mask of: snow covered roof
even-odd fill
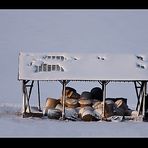
[[[19,57],[19,80],[148,80],[148,53],[142,54],[121,54],[101,53],[68,53],[60,52],[38,53],[26,53],[20,52]]]

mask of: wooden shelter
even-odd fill
[[[40,101],[40,90],[39,81],[59,81],[62,85],[62,97],[64,103],[65,97],[65,88],[67,84],[71,81],[97,81],[101,84],[103,92],[103,102],[105,102],[106,94],[106,87],[108,83],[113,82],[133,82],[134,84],[137,96],[137,105],[136,109],[139,115],[145,117],[146,113],[146,109],[145,104],[147,94],[148,70],[148,53],[138,54],[122,54],[100,53],[69,53],[59,52],[37,53],[27,53],[19,52],[19,69],[18,80],[22,81],[23,105],[23,115],[25,115],[27,108],[31,114],[30,103],[29,103],[31,96],[32,88],[36,80],[38,88],[38,109],[41,110]],[[63,104],[63,112],[62,116],[64,119],[65,111],[65,107]]]

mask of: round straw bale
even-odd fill
[[[65,103],[67,107],[71,108],[75,108],[79,106],[78,101],[77,99],[66,99],[66,103]]]
[[[86,106],[84,107],[79,110],[79,114],[80,118],[84,121],[96,121],[97,120],[94,112],[92,111],[94,111],[92,107],[88,106]]]
[[[92,88],[90,92],[91,92],[92,95],[92,99],[96,99],[102,101],[103,101],[103,92],[101,88],[99,87],[96,87]]]
[[[88,99],[88,100],[92,99],[92,94],[91,93],[87,91],[83,91],[80,96],[80,99]]]
[[[115,102],[115,103],[117,107],[118,108],[119,108],[124,111],[128,109],[128,107],[126,103],[121,99],[120,99],[116,101]]]
[[[113,115],[114,115],[113,105],[105,102],[104,115],[103,114],[103,102],[99,103],[101,102],[97,102],[94,106],[93,104],[93,108],[94,108],[96,113],[100,116],[103,117],[103,116],[107,118]]]
[[[46,102],[43,110],[43,114],[46,115],[47,115],[48,109],[51,108],[55,108],[55,107],[59,102],[61,100],[58,100],[54,98],[49,98],[49,96],[46,100]]]
[[[45,107],[48,108],[55,108],[55,107],[59,102],[60,101],[54,98],[47,98],[46,100]]]
[[[48,108],[48,113],[47,114],[48,118],[53,119],[59,119],[62,115],[62,111],[58,109],[56,109],[50,108],[49,110]]]
[[[79,101],[80,107],[89,106],[93,105],[92,104],[92,101],[89,99],[80,99]]]

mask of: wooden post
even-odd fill
[[[144,87],[143,98],[143,108],[142,112],[143,118],[145,115],[145,111],[146,113],[145,106],[145,101],[146,95],[147,91],[146,93],[147,89],[147,82],[142,82],[144,83]]]
[[[28,94],[26,84],[25,87],[25,97],[26,95],[27,107],[30,114],[31,112],[31,110],[29,102],[29,95]]]
[[[65,117],[65,93],[66,89],[65,91],[66,84],[66,80],[63,80],[63,84],[62,93],[62,103],[63,107],[62,114],[62,118],[64,121]]]
[[[137,111],[140,103],[140,96],[142,89],[141,90],[143,83],[142,85],[142,81],[141,83],[138,81],[134,81],[135,87],[137,98],[137,104],[136,109]],[[138,87],[140,90],[138,92]],[[139,83],[139,87],[138,85]],[[137,82],[137,83],[136,84],[136,82]]]
[[[22,91],[23,101],[22,112],[23,118],[24,116],[24,115],[26,112],[26,103],[25,90],[24,91],[25,85],[25,80],[23,80],[22,83]]]
[[[41,111],[40,100],[40,91],[39,80],[37,80],[38,93],[38,110]]]
[[[102,112],[104,118],[105,116],[105,106],[106,92],[106,81],[102,81],[102,85],[103,97],[103,109]]]
[[[145,112],[145,102],[146,90],[146,86],[147,82],[143,81],[145,82],[142,82],[139,94],[138,97],[139,95],[138,101],[139,99],[139,103],[137,107],[138,115],[139,117],[140,113],[144,116]],[[141,107],[142,107],[142,108],[141,109]]]
[[[29,94],[29,98],[30,98],[33,86],[34,82],[34,80],[30,83],[32,84],[28,86],[30,86]]]
[[[106,88],[107,84],[111,81],[107,80],[103,80],[105,81],[97,81],[102,85],[103,97],[103,103],[102,114],[104,120],[105,114],[105,106],[106,92]]]
[[[33,84],[33,81],[31,85],[27,85],[27,83],[31,80],[23,80],[23,84],[22,88],[23,92],[23,114],[25,114],[27,109],[28,109],[29,113],[31,113],[30,104],[29,103],[29,99],[30,97]],[[28,96],[28,92],[27,87],[30,87],[29,94]]]
[[[137,99],[137,103],[136,110],[138,109],[139,101],[139,97],[138,94],[139,96],[138,92],[138,88],[139,88],[136,83],[136,81],[134,81],[135,90],[136,90]]]
[[[62,108],[63,106],[62,111],[62,119],[65,120],[65,97],[66,85],[71,81],[69,80],[59,80],[59,81],[62,85]]]

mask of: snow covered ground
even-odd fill
[[[20,116],[21,106],[16,104],[14,104],[4,103],[0,105],[0,137],[17,137],[15,138],[21,137],[25,138],[32,137],[41,137],[45,138],[49,137],[56,138],[81,138],[79,137],[87,138],[109,137],[107,138],[117,137],[115,138],[121,137],[125,138],[126,137],[148,137],[148,129],[147,122],[137,121],[114,122],[98,121],[87,122],[81,121],[64,121],[45,118],[39,118],[35,117],[23,118]]]

